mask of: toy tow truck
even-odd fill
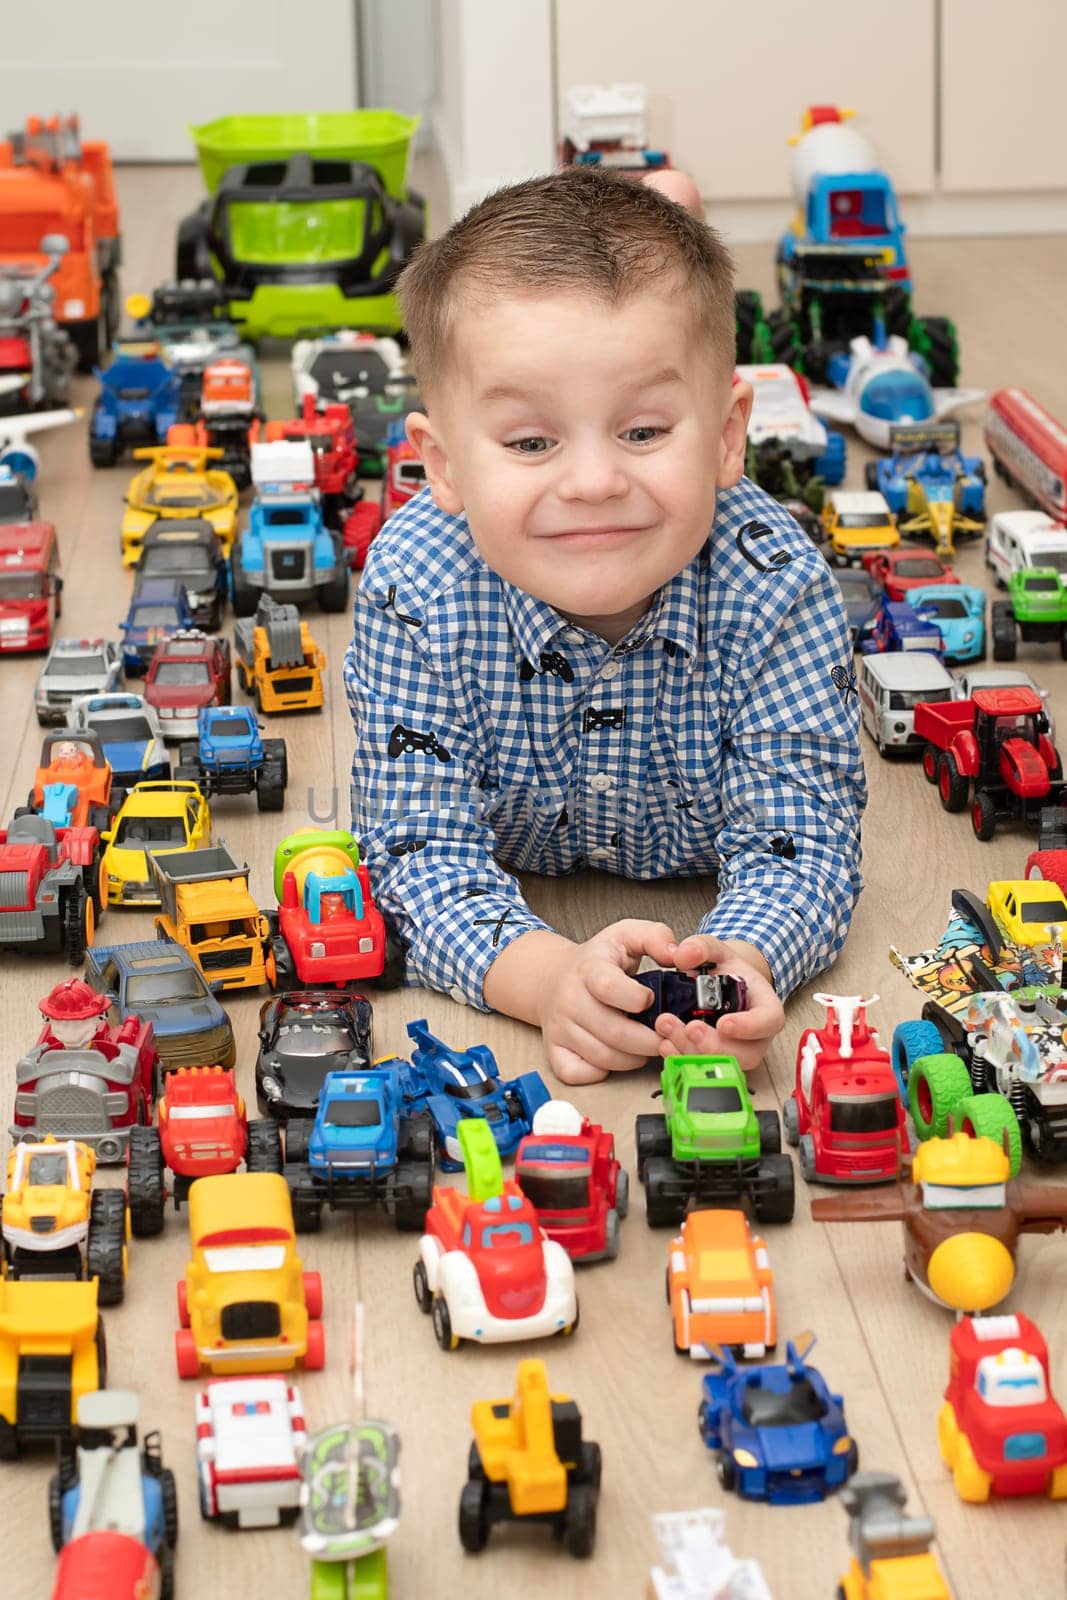
[[[265,593],[260,596],[254,619],[239,619],[234,626],[234,661],[239,685],[253,700],[257,710],[269,714],[306,710],[320,710],[324,704],[322,675],[327,659],[294,605],[279,604]]]
[[[702,1205],[729,1206],[748,1198],[760,1222],[789,1222],[796,1203],[791,1159],[781,1154],[781,1134],[777,1111],[755,1111],[741,1067],[732,1056],[672,1056],[664,1062],[661,1078],[664,1115],[641,1115],[636,1119],[635,1135],[638,1175],[646,1190],[646,1213],[649,1226],[679,1226],[691,1199]]]
[[[930,1546],[936,1533],[930,1518],[906,1515],[906,1491],[898,1478],[885,1472],[857,1473],[841,1491],[839,1499],[850,1519],[849,1540],[854,1555],[837,1591],[841,1600],[953,1600]]]
[[[582,1438],[582,1417],[577,1404],[566,1395],[549,1393],[546,1363],[536,1358],[519,1363],[515,1396],[508,1400],[475,1401],[470,1414],[474,1438],[469,1457],[468,1480],[462,1491],[459,1509],[459,1536],[465,1550],[475,1554],[484,1549],[493,1525],[514,1521],[547,1525],[575,1558],[590,1557],[595,1545],[597,1504],[601,1478],[601,1450],[596,1443]]]
[[[161,910],[154,920],[158,938],[172,941],[188,951],[206,978],[226,989],[246,989],[274,983],[275,975],[268,920],[253,901],[248,888],[250,867],[235,861],[223,840],[211,847],[183,852],[147,853],[150,869],[159,893]]]
[[[972,828],[979,841],[992,840],[999,821],[1017,819],[1028,824],[1038,823],[1042,809],[1060,801],[1064,789],[1060,757],[1047,735],[1048,721],[1039,695],[1025,688],[980,689],[969,699],[915,705],[915,734],[924,743],[922,762],[924,777],[935,783],[943,809],[952,812],[964,810],[970,796]]]

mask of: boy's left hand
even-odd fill
[[[726,1016],[714,1028],[699,1020],[683,1023],[676,1015],[662,1014],[655,1023],[662,1055],[689,1054],[727,1054],[735,1056],[744,1071],[751,1071],[761,1062],[772,1039],[783,1029],[785,1020],[784,1006],[772,986],[769,966],[756,948],[741,941],[726,941],[711,935],[692,935],[680,942],[672,957],[677,970],[692,971],[706,962],[713,962],[720,970],[744,979],[748,994],[747,1010]]]

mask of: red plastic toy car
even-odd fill
[[[165,1168],[173,1175],[172,1195],[176,1209],[181,1206],[196,1178],[235,1172],[243,1160],[249,1171],[281,1172],[283,1163],[278,1124],[270,1119],[248,1122],[243,1098],[237,1092],[234,1071],[219,1066],[181,1068],[166,1075],[164,1093],[158,1104],[158,1128],[144,1127],[132,1132],[128,1160],[128,1192],[132,1233],[149,1237],[162,1231],[166,1196]]]
[[[198,713],[206,707],[231,703],[231,655],[228,640],[213,638],[198,630],[179,630],[156,648],[148,668],[143,697],[158,713],[164,738],[170,741],[196,738]]]
[[[613,1135],[583,1116],[569,1102],[553,1100],[538,1108],[533,1120],[533,1131],[519,1142],[515,1160],[515,1179],[526,1196],[534,1204],[542,1230],[565,1249],[572,1260],[592,1261],[617,1257],[619,1245],[618,1224],[628,1210],[629,1178],[616,1158]]]
[[[95,1531],[86,1533],[64,1545],[59,1557],[50,1600],[161,1600],[161,1574],[155,1558],[140,1540],[123,1533],[112,1531]]]
[[[909,589],[938,584],[957,584],[959,579],[953,568],[939,557],[921,549],[906,546],[891,550],[876,550],[862,556],[862,565],[881,586],[890,600],[903,601]]]
[[[879,998],[817,994],[813,997],[828,1009],[824,1028],[804,1030],[797,1049],[795,1088],[782,1109],[787,1142],[799,1148],[799,1167],[807,1182],[870,1183],[895,1179],[908,1144],[904,1109],[890,1057],[867,1022],[866,1007]]]
[[[374,903],[367,866],[360,860],[358,846],[352,834],[308,829],[282,839],[275,853],[274,880],[280,906],[271,916],[272,947],[275,963],[275,985],[278,990],[348,985],[375,979],[381,988],[397,987],[403,979],[405,949]]]
[[[1067,1417],[1049,1391],[1048,1351],[1043,1336],[1031,1320],[1022,1314],[960,1318],[950,1336],[950,1375],[938,1421],[938,1442],[943,1461],[952,1470],[956,1490],[965,1502],[983,1503],[993,1494],[1008,1496],[1047,1494],[1052,1499],[1067,1499]]]
[[[75,1138],[94,1147],[99,1163],[114,1163],[123,1160],[132,1128],[152,1122],[160,1066],[152,1024],[132,1014],[115,1028],[105,1020],[110,998],[94,992],[84,980],[73,978],[56,985],[39,1004],[46,1023],[35,1045],[17,1063],[14,1117],[9,1132],[13,1139],[54,1134],[58,1138]]]
[[[362,566],[371,543],[382,525],[382,508],[375,502],[367,499],[357,481],[359,458],[355,431],[350,410],[346,404],[332,401],[317,411],[315,394],[304,394],[301,417],[266,423],[261,436],[265,442],[307,439],[312,448],[315,478],[325,522],[340,531],[349,565],[354,569]],[[259,433],[254,429],[251,438],[258,441]]]
[[[38,521],[0,526],[0,653],[28,652],[47,649],[51,641],[53,625],[60,615],[63,580],[58,574],[59,556],[55,527],[51,523]]]

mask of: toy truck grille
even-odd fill
[[[28,907],[29,874],[25,871],[0,871],[0,905],[11,907]]]
[[[274,680],[273,686],[276,694],[287,694],[306,693],[311,691],[314,685],[314,678],[308,674],[278,676]]]
[[[36,1130],[42,1135],[51,1132],[74,1138],[92,1138],[111,1132],[112,1102],[119,1102],[114,1109],[120,1115],[126,1111],[128,1102],[125,1093],[110,1094],[102,1087],[67,1081],[34,1091],[19,1093],[16,1098],[16,1113],[33,1118]]]
[[[272,581],[278,585],[288,587],[308,585],[308,575],[311,563],[311,546],[305,545],[280,546],[272,545],[268,551]]]
[[[249,946],[244,948],[204,951],[198,954],[198,961],[203,971],[222,970],[247,967],[251,964],[253,952]]]
[[[30,942],[42,939],[44,935],[44,919],[41,914],[33,911],[23,912],[0,912],[0,941],[25,941]]]

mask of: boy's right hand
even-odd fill
[[[655,1032],[632,1015],[652,1005],[652,992],[632,977],[646,956],[660,966],[671,966],[675,936],[669,925],[636,919],[626,919],[610,925],[582,944],[560,940],[539,963],[535,1022],[541,1027],[549,1066],[562,1083],[576,1085],[601,1081],[614,1071],[634,1070],[659,1057],[660,1040]]]

